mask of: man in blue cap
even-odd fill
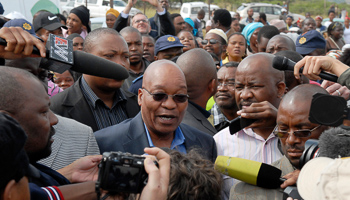
[[[28,32],[35,37],[39,39],[39,37],[35,34],[33,25],[28,21],[24,19],[15,19],[11,20],[5,23],[3,27],[20,27],[24,30]]]
[[[326,41],[322,35],[318,31],[314,30],[310,30],[310,31],[304,33],[299,36],[296,41],[296,51],[303,56],[322,56],[326,54]]]
[[[177,56],[180,56],[183,52],[183,48],[184,46],[180,41],[178,37],[170,35],[166,35],[161,37],[156,41],[155,46],[155,60],[159,60],[164,59],[170,60],[173,58]]]

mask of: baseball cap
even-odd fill
[[[42,28],[43,28],[49,31],[53,31],[61,27],[62,27],[66,29],[68,28],[65,25],[61,24],[60,20],[56,15],[49,12],[42,12],[34,19],[33,23],[35,32],[36,32]]]
[[[314,30],[311,30],[307,32],[302,34],[297,38],[296,43],[296,50],[299,54],[304,55],[308,54],[312,52],[317,49],[325,49],[326,45],[326,41],[322,35],[318,31]]]
[[[0,182],[0,189],[4,189],[9,181],[14,179],[17,183],[23,176],[30,176],[35,175],[35,173],[30,166],[28,158],[24,148],[25,143],[27,138],[26,134],[17,121],[8,115],[0,111],[0,156],[2,160],[2,164],[0,166],[0,171],[1,175]]]
[[[175,47],[184,47],[184,46],[180,41],[178,37],[171,35],[164,35],[157,40],[155,44],[155,55],[157,55],[159,51],[161,51]]]
[[[13,19],[5,23],[3,27],[20,27],[24,30],[28,32],[32,35],[39,39],[40,39],[35,33],[33,27],[33,25],[28,21],[24,19]]]
[[[320,157],[311,160],[303,167],[299,175],[297,182],[298,190],[300,195],[305,199],[311,200],[315,199],[322,200],[330,199],[334,200],[349,199],[350,193],[349,183],[350,177],[350,157],[333,159],[325,157]]]

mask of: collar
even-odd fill
[[[207,118],[212,114],[205,109],[193,102],[189,100],[187,101],[190,103],[196,108]]]
[[[225,122],[231,123],[234,119],[230,121],[226,117],[221,111],[217,104],[215,103],[212,108],[211,111],[211,113],[214,117],[214,126],[215,126],[221,123],[227,121]]]
[[[273,132],[271,132],[271,133],[267,139],[266,140],[261,136],[254,132],[255,131],[251,128],[245,128],[236,133],[239,134],[245,134],[258,140],[265,141],[267,142],[268,141],[272,139],[277,137],[276,134],[275,136]]]
[[[68,33],[68,29],[61,28],[63,37],[66,38],[69,36]],[[84,40],[88,34],[86,30],[84,29],[82,29],[81,33],[79,34]]]
[[[170,149],[175,149],[176,147],[181,145],[184,144],[185,140],[185,138],[179,126],[178,126],[176,130],[175,131],[174,139],[173,139]],[[145,128],[147,137],[149,144],[150,147],[155,147],[150,136],[148,129],[145,123],[143,123]]]
[[[85,80],[83,76],[81,78],[81,88],[83,92],[87,98],[88,102],[95,110],[97,101],[101,101],[103,102],[93,91],[90,87]],[[116,89],[118,90],[115,90],[114,100],[112,108],[118,103],[122,101],[126,101],[127,99],[120,89]]]
[[[143,71],[138,73],[135,72],[130,69],[129,68],[129,73],[133,74],[137,76],[139,76],[143,75],[145,71],[149,64],[148,60],[146,60],[146,59],[142,57],[141,60]]]

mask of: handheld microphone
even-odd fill
[[[263,163],[246,159],[224,156],[218,156],[215,162],[214,168],[218,171],[223,174],[242,181],[250,184],[258,186],[264,188],[273,189],[280,188],[280,185],[286,180],[281,177],[282,171],[279,169],[270,165]]]
[[[106,59],[81,51],[73,51],[72,41],[52,34],[50,34],[49,39],[47,43],[46,54],[46,58],[42,58],[40,67],[49,70],[56,72],[61,73],[69,69],[78,72],[91,75],[119,80],[123,80],[128,78],[129,74],[127,70],[122,66],[116,63]],[[40,55],[40,52],[38,48],[34,46],[32,53],[36,55]],[[2,38],[0,38],[0,45],[6,46],[7,42]]]
[[[286,70],[290,71],[294,71],[294,67],[296,63],[285,57],[279,56],[275,56],[275,57],[273,60],[273,66],[274,68],[282,71],[286,71]],[[333,82],[337,82],[338,77],[332,74],[331,74],[321,71],[319,75],[322,78]],[[303,67],[298,71],[301,73],[303,72]]]

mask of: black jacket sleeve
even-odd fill
[[[123,18],[120,13],[117,19],[114,24],[113,29],[114,29],[119,32],[125,27],[126,27],[128,22],[128,18]]]

